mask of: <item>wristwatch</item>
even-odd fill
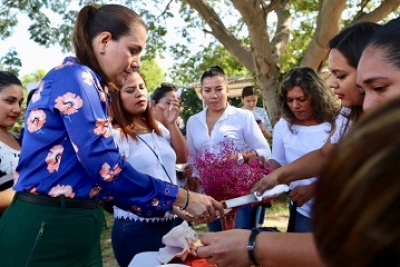
[[[254,266],[259,266],[259,265],[256,260],[255,257],[254,253],[254,249],[255,245],[256,237],[260,232],[257,228],[253,228],[250,235],[248,242],[247,248],[248,254],[249,257]]]
[[[244,158],[242,153],[238,153],[237,156],[238,154],[237,162],[240,166],[241,165],[244,163]]]

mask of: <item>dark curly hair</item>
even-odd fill
[[[337,115],[339,107],[334,98],[333,92],[328,88],[325,82],[313,69],[306,67],[296,67],[288,71],[281,82],[278,95],[278,103],[280,107],[282,115],[289,123],[289,128],[293,133],[293,126],[297,120],[295,115],[288,105],[286,100],[287,94],[293,87],[298,86],[304,91],[305,97],[312,100],[313,106],[313,114],[318,123],[328,122],[332,124],[332,129],[334,128],[335,118]]]

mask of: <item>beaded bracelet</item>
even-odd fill
[[[187,197],[185,205],[183,208],[178,208],[181,210],[186,210],[186,209],[188,206],[190,197],[189,190],[187,189],[185,189],[187,193]]]

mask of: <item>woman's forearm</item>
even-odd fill
[[[188,148],[187,142],[185,138],[177,125],[174,123],[174,124],[167,128],[169,130],[171,139],[171,145],[175,152],[177,157],[177,159],[176,163],[185,163],[187,162]]]
[[[316,248],[313,235],[310,233],[303,234],[295,233],[275,233],[267,232],[265,233],[260,233],[256,240],[256,242],[254,254],[259,264],[267,266],[282,267],[290,267],[294,266],[301,267],[318,267],[323,265]]]
[[[267,139],[271,139],[272,138],[272,134],[269,130],[265,129],[262,129],[263,136]]]
[[[0,194],[0,212],[2,212],[9,206],[12,201],[13,197],[15,193],[16,192],[12,189],[7,189],[9,190],[1,191]]]

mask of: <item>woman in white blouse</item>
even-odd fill
[[[253,115],[250,111],[234,107],[229,105],[228,100],[229,89],[227,86],[227,78],[223,70],[220,67],[216,66],[210,68],[204,72],[201,78],[201,83],[202,87],[201,92],[204,100],[207,107],[202,111],[190,117],[187,123],[186,133],[189,149],[189,163],[193,163],[196,156],[206,150],[211,150],[217,155],[219,151],[218,145],[225,141],[233,142],[234,149],[239,152],[231,157],[236,158],[238,165],[248,161],[251,157],[262,156],[269,159],[271,151],[269,146],[255,120]],[[235,228],[249,229],[253,227],[252,220],[252,207],[249,205],[238,210],[235,222]],[[220,219],[208,224],[209,231],[222,231]],[[194,169],[191,176],[197,176],[198,171]]]
[[[176,97],[170,96],[157,106],[163,119],[164,125],[153,118],[152,111],[149,106],[145,78],[138,72],[133,72],[128,77],[124,85],[118,93],[113,93],[110,109],[115,129],[113,131],[114,139],[121,154],[129,164],[139,171],[170,183],[177,184],[175,165],[178,157],[180,163],[186,161],[187,148],[186,141],[175,122],[179,112],[179,102]],[[112,245],[117,262],[121,266],[128,266],[133,257],[140,252],[151,251],[156,251],[163,246],[161,238],[172,229],[174,220],[174,213],[187,220],[191,221],[193,218],[188,217],[185,212],[176,207],[162,218],[144,218],[136,213],[114,206],[114,222],[112,232]]]
[[[21,114],[21,106],[23,99],[22,85],[20,80],[16,76],[9,72],[5,71],[0,71],[0,191],[7,190],[13,186],[13,174],[18,163],[20,151],[20,141],[17,136],[9,131],[9,128],[13,126]],[[8,194],[3,192],[1,197],[4,198]],[[10,192],[10,198],[13,193]],[[0,218],[2,213],[0,209]]]
[[[272,154],[270,161],[275,161],[275,167],[284,166],[288,164],[307,153],[321,147],[328,139],[334,128],[336,116],[339,110],[339,106],[332,91],[328,88],[324,81],[313,69],[306,67],[297,67],[290,70],[284,77],[280,85],[278,96],[278,102],[281,109],[282,118],[276,124],[274,128]],[[311,210],[313,203],[314,190],[317,177],[311,178],[295,181],[290,184],[291,191],[290,196],[296,196],[296,200],[290,203],[291,208],[290,219],[291,232],[312,232]]]

